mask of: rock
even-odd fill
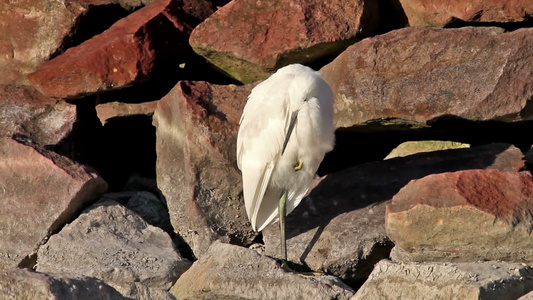
[[[192,267],[180,277],[170,291],[174,295],[180,300],[193,299],[348,299],[353,295],[353,291],[339,279],[332,276],[319,276],[305,277],[292,273],[284,271],[274,259],[260,255],[255,251],[241,247],[218,242],[214,242],[207,253],[194,263]]]
[[[533,292],[530,292],[525,295],[517,299],[520,300],[532,300],[533,298]]]
[[[65,138],[71,133],[76,117],[76,107],[70,104],[52,99],[44,96],[29,86],[16,86],[0,85],[0,136],[5,136],[9,137],[16,133],[20,133],[30,136],[33,141],[43,145],[55,145]]]
[[[128,300],[113,288],[98,279],[90,277],[67,274],[49,274],[32,271],[28,269],[15,269],[13,270],[0,272],[0,299],[7,299],[28,300],[41,299],[50,299],[73,300],[81,299],[88,300]]]
[[[160,228],[168,232],[172,232],[173,230],[170,220],[168,209],[166,203],[151,192],[139,191],[134,194],[129,199],[126,204],[126,207],[133,211],[143,218],[149,224]]]
[[[135,115],[145,115],[152,116],[157,106],[157,101],[149,101],[151,102],[137,103],[131,103],[111,102],[97,105],[96,109],[98,117],[104,126],[106,122],[109,119],[117,117],[125,117]]]
[[[302,1],[298,0],[266,1],[234,0],[221,8],[209,18],[194,29],[189,42],[194,50],[228,75],[244,83],[248,83],[264,79],[279,68],[292,63],[308,64],[318,59],[337,55],[357,39],[371,32],[376,24],[379,15],[377,0],[321,1]]]
[[[392,245],[385,231],[385,207],[397,192],[411,180],[433,174],[468,169],[488,168],[515,171],[523,165],[521,150],[506,144],[493,144],[479,147],[438,151],[423,153],[381,161],[366,163],[325,176],[292,213],[287,218],[286,227],[288,258],[292,262],[305,264],[315,271],[320,271],[339,277],[344,281],[355,285],[370,274],[375,263],[384,258],[388,258]],[[279,233],[278,224],[272,224],[262,232],[266,248],[266,255],[279,257]]]
[[[232,85],[224,86],[213,85],[203,82],[193,82],[181,81],[159,103],[153,119],[157,134],[156,150],[157,154],[157,178],[158,186],[166,198],[173,227],[189,245],[197,258],[208,249],[210,243],[217,239],[248,245],[257,235],[252,229],[248,221],[243,202],[241,176],[236,163],[236,138],[242,109],[251,90],[250,86],[241,87]]]
[[[533,16],[533,3],[529,1],[513,0],[509,1],[503,0],[483,1],[479,0],[458,2],[447,0],[443,1],[435,0],[426,1],[416,0],[400,0],[402,6],[408,18],[410,26],[434,26],[443,27],[452,23],[458,19],[467,22],[497,22],[501,23],[512,22],[520,22]]]
[[[57,234],[50,237],[49,241],[39,249],[36,270],[42,272],[59,273],[63,272],[96,277],[113,286],[129,286],[134,283],[144,284],[154,288],[169,289],[179,276],[190,266],[190,262],[184,259],[176,252],[171,239],[164,231],[148,224],[137,215],[130,210],[113,201],[103,201],[96,204],[87,210],[74,221],[65,227]]]
[[[466,262],[482,260],[500,260],[533,263],[533,240],[530,235],[533,224],[533,181],[529,172],[514,172],[494,170],[466,170],[449,173],[436,174],[412,181],[398,192],[387,207],[385,219],[387,234],[399,249],[401,256],[396,258],[417,261],[443,261]]]
[[[370,122],[392,125],[402,124],[412,128],[427,127],[428,120],[434,122],[442,117],[452,115],[458,118],[477,121],[486,120],[524,120],[532,118],[524,108],[533,95],[533,86],[528,79],[533,71],[533,33],[533,29],[521,29],[506,34],[499,28],[471,27],[456,29],[442,29],[418,27],[401,29],[382,35],[363,40],[351,46],[332,62],[321,69],[324,78],[331,86],[336,98],[335,107],[335,126],[348,128]]]
[[[0,139],[0,192],[2,192],[2,207],[0,215],[0,269],[7,269],[15,266],[28,267],[32,266],[36,249],[39,245],[44,243],[51,234],[60,230],[63,225],[75,218],[81,209],[96,199],[106,191],[107,185],[93,169],[79,164],[67,158],[51,152],[23,137],[17,137],[16,139],[6,138]]]
[[[369,299],[410,299],[414,300],[429,299],[461,299],[465,300],[516,299],[529,291],[533,290],[533,270],[529,267],[519,264],[499,262],[453,263],[442,264],[432,263],[396,263],[386,260],[382,260],[376,266],[369,278],[350,300]]]
[[[177,300],[171,293],[166,290],[154,288],[151,288],[146,285],[141,284],[137,283],[133,283],[128,286],[117,286],[115,287],[121,294],[129,299],[146,300]]]
[[[4,1],[0,6],[0,68],[3,72],[0,78],[0,84],[26,85],[30,83],[25,75],[34,71],[42,64],[61,50],[66,40],[74,33],[79,30],[79,25],[86,15],[95,7],[103,7],[110,4],[118,3],[127,9],[131,9],[152,1],[150,0],[103,0],[45,1],[24,0],[15,2]]]
[[[411,141],[405,142],[399,145],[388,154],[384,159],[388,159],[396,157],[401,157],[417,153],[434,151],[441,150],[463,148],[467,148],[471,145],[462,143],[450,141],[425,140],[426,141]]]
[[[155,68],[171,67],[187,61],[194,53],[188,44],[189,35],[193,28],[206,17],[213,12],[211,4],[207,1],[173,0],[158,0],[148,5],[113,24],[108,30],[86,41],[80,45],[69,49],[64,53],[41,66],[37,71],[28,75],[33,86],[46,95],[57,98],[74,98],[98,92],[123,88],[135,83],[147,80]]]

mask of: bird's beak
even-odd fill
[[[284,141],[282,150],[281,155],[283,155],[293,130],[296,123],[297,118],[299,110],[292,112],[289,125],[286,136]]]

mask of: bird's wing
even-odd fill
[[[246,211],[254,229],[262,228],[270,222],[276,214],[281,190],[272,187],[270,183],[272,175],[281,152],[290,116],[287,89],[293,76],[278,76],[275,81],[269,81],[272,77],[254,88],[244,109],[237,140],[237,157],[238,165],[243,174],[243,189],[245,201]]]

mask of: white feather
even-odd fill
[[[283,191],[287,191],[287,215],[297,206],[307,191],[326,152],[332,151],[334,142],[333,109],[333,94],[327,83],[320,77],[320,73],[299,64],[293,64],[280,69],[274,74],[253,89],[243,110],[237,141],[237,161],[243,176],[243,188],[246,210],[254,230],[260,231],[278,217],[278,204]],[[297,120],[283,155],[281,153],[289,125],[291,113],[298,111]],[[302,170],[295,171],[294,166],[299,160],[303,162]]]

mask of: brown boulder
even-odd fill
[[[386,226],[388,235],[398,248],[395,259],[419,261],[460,261],[501,260],[533,263],[533,240],[530,235],[533,224],[533,181],[529,172],[520,172],[492,170],[467,170],[450,173],[430,175],[421,179],[411,181],[394,196],[386,211]]]
[[[223,7],[196,28],[191,35],[190,42],[194,50],[220,69],[241,82],[248,83],[264,79],[279,68],[292,63],[310,63],[322,57],[337,55],[356,39],[372,31],[378,17],[378,8],[376,0],[322,1],[308,1],[294,0],[266,1],[234,0]]]
[[[134,83],[146,80],[156,67],[176,66],[185,61],[194,54],[188,43],[188,37],[193,28],[213,11],[211,3],[203,1],[167,0],[158,0],[148,5],[113,24],[108,30],[86,41],[80,45],[69,49],[64,53],[41,66],[38,70],[28,76],[33,85],[44,94],[56,98],[73,98],[101,91],[123,88]]]
[[[331,86],[336,98],[335,107],[335,122],[337,127],[349,127],[372,121],[390,124],[392,119],[409,126],[426,126],[426,121],[449,115],[470,120],[511,120],[530,119],[531,117],[524,109],[528,100],[533,96],[533,85],[530,80],[533,68],[533,29],[523,29],[503,34],[501,29],[496,28],[470,27],[458,29],[443,29],[419,27],[401,29],[379,36],[363,40],[350,47],[329,64],[322,69],[323,77]]]
[[[0,141],[0,189],[3,201],[0,213],[0,236],[4,237],[0,240],[0,270],[18,265],[31,266],[31,259],[39,246],[45,242],[52,233],[56,232],[65,224],[71,221],[84,206],[93,201],[105,192],[107,185],[93,170],[34,144],[26,139],[20,138],[16,140],[3,137]]]
[[[409,26],[434,26],[443,27],[451,23],[457,19],[467,22],[497,22],[501,23],[508,22],[519,22],[524,20],[533,16],[533,2],[526,0],[471,0],[467,1],[439,0],[399,0],[409,21]]]
[[[236,138],[242,109],[251,90],[251,86],[238,87],[233,85],[223,86],[212,85],[204,82],[194,82],[180,81],[171,92],[159,101],[154,117],[157,136],[156,148],[157,154],[157,178],[158,186],[166,197],[172,224],[177,232],[188,242],[194,253],[198,257],[207,250],[212,241],[221,238],[243,244],[249,244],[257,234],[253,232],[246,215],[242,194],[241,174],[236,165]]]
[[[288,215],[286,225],[287,237],[288,259],[295,263],[305,264],[313,270],[340,277],[346,282],[356,283],[368,276],[377,261],[388,257],[392,246],[385,229],[385,207],[396,193],[411,180],[421,178],[431,174],[461,170],[486,168],[515,171],[523,165],[523,156],[520,150],[508,144],[492,144],[479,147],[438,151],[416,154],[408,156],[363,164],[338,172],[326,175],[292,213]],[[264,229],[263,234],[267,255],[279,257],[279,233],[278,224],[273,224]]]
[[[104,126],[106,122],[109,119],[117,117],[125,117],[135,115],[147,115],[152,116],[157,106],[157,101],[149,101],[151,102],[135,103],[109,102],[108,103],[100,104],[96,106],[96,110],[98,117]]]
[[[20,133],[30,136],[33,141],[43,145],[55,145],[68,136],[71,132],[77,115],[75,106],[64,102],[55,100],[44,96],[31,87],[27,86],[17,86],[0,85],[0,136],[11,136],[16,133]]]

